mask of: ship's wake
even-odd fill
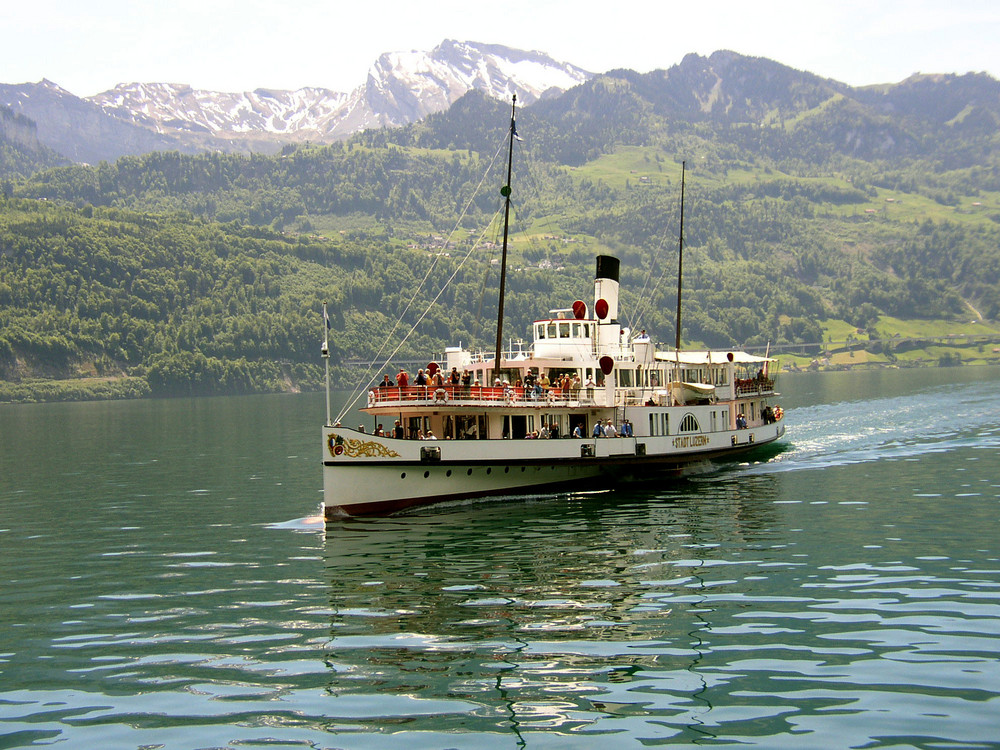
[[[947,452],[963,448],[1000,449],[1000,398],[988,383],[971,383],[957,386],[941,387],[897,397],[794,408],[786,412],[786,449],[766,462],[746,467],[749,472],[775,472],[832,467],[888,459],[904,460],[931,453]]]

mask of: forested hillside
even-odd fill
[[[623,258],[623,321],[672,342],[680,166],[687,162],[684,340],[718,347],[797,343],[816,354],[832,328],[888,333],[889,319],[996,320],[1000,314],[1000,168],[995,81],[953,79],[923,92],[918,80],[899,90],[855,90],[765,61],[715,56],[643,76],[626,71],[608,74],[519,113],[513,185],[515,214],[506,331],[523,338],[531,318],[589,294],[595,253],[612,252]],[[40,377],[114,376],[138,393],[203,393],[316,387],[319,381],[320,304],[330,302],[334,363],[389,354],[417,319],[421,321],[397,355],[420,360],[456,343],[492,349],[502,151],[511,106],[471,92],[446,112],[398,130],[370,131],[339,145],[287,147],[276,156],[150,154],[109,163],[48,169],[12,185],[0,205],[0,377],[10,382]],[[737,90],[732,69],[741,65],[744,84]],[[335,374],[348,386],[349,372],[339,367]]]

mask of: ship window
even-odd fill
[[[545,328],[544,324],[542,325],[536,325],[536,339],[545,339]]]
[[[590,336],[590,328],[589,324],[584,324],[583,327],[583,336],[589,338]]]
[[[551,322],[548,326],[548,338],[557,338],[557,324]]]
[[[693,414],[689,413],[684,416],[679,427],[681,432],[696,432],[700,431],[700,427],[696,418]]]
[[[570,338],[570,323],[559,323],[559,338]]]
[[[581,324],[575,322],[572,326],[572,334],[574,338],[581,338]]]
[[[619,370],[620,384],[623,387],[632,387],[632,370],[624,369],[620,371]]]
[[[651,436],[664,435],[669,435],[669,414],[664,411],[659,413],[651,413],[649,416],[649,432]]]

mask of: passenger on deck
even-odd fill
[[[402,425],[400,420],[396,420],[394,425],[393,432],[393,437],[399,439],[404,439],[404,429]]]
[[[592,433],[592,437],[596,438],[605,437],[605,433],[603,424],[599,419],[595,424]]]
[[[605,437],[611,438],[618,437],[618,432],[611,420],[609,419],[606,423],[604,427],[604,431]]]
[[[378,386],[381,388],[391,388],[395,386],[395,381],[391,380],[389,375],[385,373],[382,383]]]
[[[399,388],[406,388],[408,385],[409,379],[408,375],[405,370],[401,368],[397,376],[396,381]]]
[[[415,385],[420,386],[427,386],[427,377],[423,369],[419,369],[415,379]]]

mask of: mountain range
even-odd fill
[[[321,88],[304,88],[292,91],[262,89],[233,93],[199,90],[183,84],[161,83],[125,83],[91,97],[77,97],[49,80],[23,84],[0,84],[0,104],[36,122],[39,141],[72,161],[89,163],[158,150],[176,150],[187,154],[206,150],[273,152],[287,142],[333,142],[365,129],[400,126],[447,108],[471,88],[501,99],[516,93],[523,105],[558,94],[590,78],[592,74],[571,64],[559,62],[543,53],[523,51],[502,46],[447,40],[428,53],[419,51],[385,53],[371,66],[366,81],[348,93]]]
[[[157,394],[269,389],[318,380],[310,333],[321,302],[329,299],[341,350],[360,357],[389,334],[391,315],[421,283],[427,262],[450,264],[494,214],[501,176],[485,180],[509,119],[511,90],[528,106],[517,109],[517,238],[505,313],[513,330],[526,330],[541,299],[566,296],[590,277],[593,254],[612,251],[633,270],[630,288],[644,288],[639,269],[671,266],[663,261],[664,238],[676,238],[674,209],[683,160],[690,180],[687,277],[694,293],[685,304],[685,336],[709,346],[747,345],[797,347],[805,358],[860,331],[891,343],[868,346],[865,354],[887,364],[917,356],[898,341],[931,331],[997,332],[1000,306],[1000,82],[985,74],[915,75],[899,83],[858,88],[764,59],[722,50],[649,73],[615,69],[571,84],[559,64],[539,66],[539,54],[493,49],[489,63],[472,55],[415,76],[413,62],[386,55],[364,102],[393,122],[427,116],[399,127],[372,127],[338,141],[329,108],[276,92],[194,106],[199,95],[168,86],[122,87],[99,102],[79,99],[46,81],[17,95],[36,110],[0,105],[0,380],[124,373]],[[457,341],[484,342],[483,303],[494,288],[488,257],[466,268],[453,297],[442,297],[406,354],[419,356]],[[662,339],[672,330],[673,293],[659,283],[639,295],[650,301],[642,323]],[[47,168],[68,157],[101,164]],[[74,135],[56,155],[52,132]],[[223,153],[277,148],[276,154]],[[860,361],[849,346],[843,365]]]
[[[0,173],[26,174],[59,162],[93,163],[157,151],[271,153],[290,143],[332,143],[364,130],[402,126],[444,110],[472,89],[503,101],[516,93],[522,106],[543,103],[542,112],[585,114],[591,129],[603,120],[624,132],[602,134],[621,141],[633,127],[642,130],[642,113],[693,122],[759,126],[766,142],[792,129],[813,139],[818,159],[835,150],[866,159],[918,155],[932,150],[939,153],[943,164],[975,162],[976,153],[967,149],[966,137],[990,139],[1000,128],[1000,82],[985,74],[915,75],[899,83],[856,88],[766,59],[721,50],[707,57],[689,54],[679,64],[644,75],[621,69],[599,76],[546,55],[494,45],[446,40],[431,51],[385,53],[373,64],[364,83],[347,93],[317,87],[288,91],[261,89],[240,93],[212,92],[170,83],[127,83],[91,97],[78,97],[48,80],[22,84],[0,84],[0,111],[7,107],[0,138],[18,158],[0,159]]]

